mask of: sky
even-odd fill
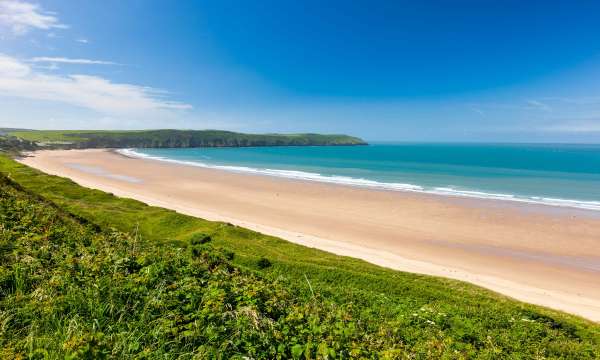
[[[190,1],[114,0],[92,1],[52,0],[0,0],[0,127],[47,129],[143,129],[154,128],[221,129],[254,133],[293,132],[347,133],[372,141],[549,142],[600,143],[600,1],[518,1],[502,0],[444,1],[284,1]]]

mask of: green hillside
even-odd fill
[[[29,130],[25,131],[11,131],[7,133],[21,139],[37,142],[42,146],[58,148],[125,148],[129,147],[146,148],[228,147],[267,146],[305,146],[328,145],[366,145],[364,141],[358,138],[345,135],[299,134],[246,134],[216,130],[154,130],[132,131],[88,131],[68,130],[62,131]]]
[[[577,317],[518,302],[469,284],[451,280],[387,270],[359,260],[329,254],[224,223],[206,221],[79,186],[70,180],[41,173],[0,155],[0,260],[0,358],[150,358],[154,359],[195,358],[417,358],[540,358],[594,359],[600,357],[600,326]]]

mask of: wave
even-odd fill
[[[456,189],[451,187],[439,187],[427,188],[418,185],[403,183],[380,182],[373,180],[343,176],[323,175],[316,173],[292,170],[286,170],[263,168],[256,168],[241,166],[232,166],[209,164],[198,161],[187,161],[145,154],[131,149],[120,149],[116,151],[125,156],[149,159],[191,166],[253,174],[274,176],[284,178],[337,184],[384,190],[412,192],[449,196],[484,199],[500,200],[534,204],[573,208],[600,211],[600,201],[589,201],[533,196],[523,196],[511,194],[492,193],[477,191]]]

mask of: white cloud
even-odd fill
[[[55,63],[51,63],[48,65],[38,65],[37,64],[36,69],[41,69],[54,71],[59,69],[59,66]]]
[[[555,104],[549,100],[552,98],[541,98],[543,101],[535,99],[517,100],[502,102],[496,102],[490,101],[486,102],[472,103],[467,104],[473,111],[479,113],[476,109],[480,110],[485,113],[501,110],[504,111],[535,111],[540,110],[546,112],[555,112]]]
[[[6,56],[0,55],[0,78],[11,77],[23,77],[27,76],[30,72],[30,68],[26,65],[13,58]]]
[[[0,96],[37,100],[42,100],[67,104],[94,110],[103,114],[114,115],[146,114],[157,111],[190,110],[190,105],[178,102],[169,101],[164,98],[165,93],[151,88],[125,83],[114,83],[109,80],[98,76],[82,75],[75,74],[63,76],[45,74],[31,68],[26,64],[14,58],[0,54]]]
[[[548,112],[552,110],[550,106],[542,102],[535,100],[527,100],[527,104],[533,108],[538,109],[544,111],[548,111]]]
[[[67,28],[67,26],[61,23],[54,13],[45,11],[35,4],[19,0],[0,0],[0,27],[4,27],[9,29],[14,35],[21,35],[27,32],[31,29],[39,29],[46,30],[54,28]]]
[[[73,64],[94,65],[119,65],[114,62],[98,60],[70,58],[60,57],[35,57],[29,60],[30,62],[41,63],[55,63],[53,64],[60,63]]]
[[[75,41],[83,44],[88,44],[89,42],[89,40],[84,38],[78,38],[80,39],[76,39]]]
[[[481,109],[477,107],[471,107],[470,109],[474,112],[482,116],[485,116],[485,112]]]

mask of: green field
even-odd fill
[[[221,147],[228,146],[232,147],[249,146],[291,146],[324,145],[366,145],[363,140],[355,137],[344,135],[298,134],[247,134],[216,130],[166,130],[111,131],[71,130],[35,130],[7,131],[6,133],[18,138],[38,143],[42,146],[57,148],[117,148],[136,147],[140,148],[151,147],[157,148],[170,147]]]
[[[0,269],[0,358],[157,358],[319,358],[482,358],[541,359],[545,358],[600,359],[600,326],[575,316],[519,302],[475,286],[457,281],[388,270],[362,261],[300,246],[225,223],[206,221],[79,186],[67,179],[46,175],[0,155],[1,188]]]

